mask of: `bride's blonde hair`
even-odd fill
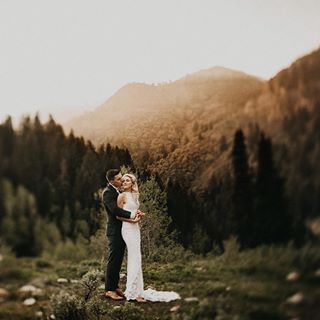
[[[133,174],[127,173],[123,175],[123,179],[125,177],[129,177],[132,182],[132,193],[137,204],[139,205],[139,192],[138,188],[137,179]]]

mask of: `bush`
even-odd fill
[[[75,243],[69,239],[63,242],[58,243],[54,250],[54,251],[53,255],[56,260],[66,260],[75,262],[79,262],[87,258],[87,254],[86,247],[89,243],[83,239],[79,238],[81,239],[78,239],[76,243]]]
[[[100,285],[101,284],[101,280],[103,277],[103,272],[99,271],[100,270],[93,269],[86,273],[82,278],[80,282],[84,289],[84,298],[86,302],[94,293]]]
[[[294,264],[302,271],[312,271],[317,269],[320,268],[320,250],[319,245],[309,243],[304,246],[298,251],[294,260]]]
[[[88,319],[86,312],[86,308],[84,300],[74,295],[64,291],[62,291],[55,295],[51,299],[51,303],[56,320],[84,320]]]
[[[228,239],[229,240],[224,241],[224,252],[222,256],[222,260],[223,258],[226,262],[229,261],[230,261],[238,257],[240,246],[238,242],[236,237],[233,236]]]
[[[119,306],[115,307],[108,312],[108,314],[112,320],[143,320],[147,318],[143,315],[144,311],[143,309],[129,302],[125,302],[124,306]]]
[[[179,244],[174,241],[167,241],[166,245],[159,245],[159,246],[156,251],[149,255],[147,259],[147,261],[157,262],[161,262],[165,263],[179,261],[188,261],[195,257],[195,254],[190,251],[185,249],[182,245]]]
[[[52,267],[52,264],[48,261],[45,259],[37,259],[36,262],[36,267],[39,268],[48,268]]]
[[[86,302],[86,306],[87,314],[90,314],[91,317],[95,319],[100,319],[109,320],[108,314],[110,311],[110,306],[107,304],[105,302],[102,298],[97,295],[93,295],[93,297]]]

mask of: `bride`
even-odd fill
[[[126,219],[121,217],[117,217],[118,219],[123,221],[121,233],[127,247],[127,276],[126,289],[124,293],[127,300],[136,300],[137,302],[156,301],[163,301],[168,302],[173,300],[180,299],[180,295],[174,292],[162,291],[158,291],[151,289],[144,290],[144,285],[142,269],[141,249],[140,244],[141,240],[140,235],[140,228],[139,223],[132,223],[132,219]],[[139,195],[137,181],[136,177],[131,174],[124,174],[122,178],[122,186],[123,192],[118,197],[117,202],[117,206],[132,212],[137,212],[139,205]],[[138,214],[141,217],[145,215],[140,210]]]

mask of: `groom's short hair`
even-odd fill
[[[106,177],[107,181],[111,181],[115,179],[113,178],[120,173],[120,170],[118,169],[109,169],[106,174]]]

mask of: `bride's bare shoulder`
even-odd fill
[[[120,193],[118,196],[117,201],[118,204],[124,204],[126,201],[126,195],[124,193]]]

